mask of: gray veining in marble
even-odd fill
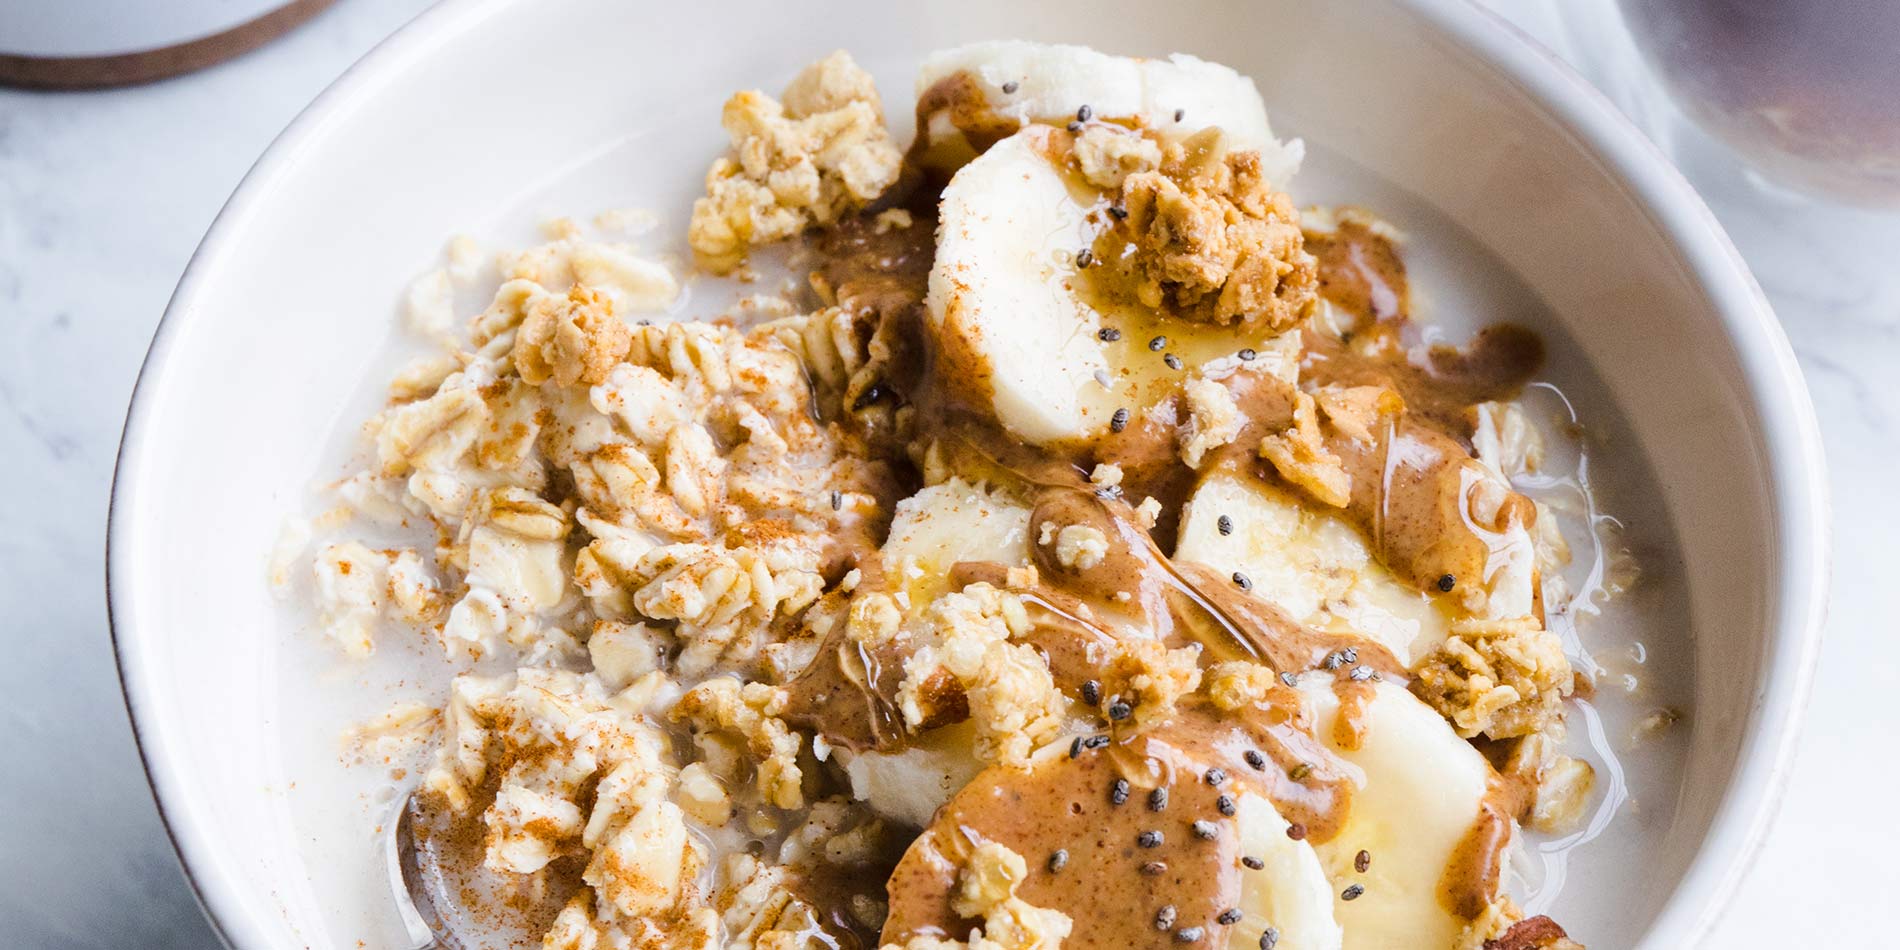
[[[0,665],[0,911],[0,944],[73,950],[214,946],[162,832],[133,748],[113,669],[102,596],[102,549],[107,490],[126,399],[155,322],[193,247],[246,167],[299,108],[369,46],[425,5],[424,0],[348,0],[275,46],[208,72],[140,89],[92,94],[0,93],[0,499],[0,631],[8,659]],[[1773,297],[1820,407],[1836,499],[1835,590],[1827,641],[1796,775],[1766,849],[1710,945],[1731,948],[1784,946],[1789,923],[1822,921],[1833,944],[1885,946],[1900,923],[1900,904],[1842,897],[1849,883],[1864,896],[1900,893],[1900,865],[1883,858],[1900,848],[1900,828],[1889,823],[1848,824],[1871,813],[1851,799],[1891,795],[1900,784],[1900,759],[1892,754],[1893,697],[1900,694],[1900,633],[1885,600],[1900,520],[1893,484],[1900,448],[1900,216],[1842,211],[1765,198],[1721,154],[1690,136],[1681,160]],[[1536,4],[1495,1],[1532,32],[1562,46]]]

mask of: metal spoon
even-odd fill
[[[429,870],[423,863],[431,860],[418,845],[414,830],[416,821],[421,819],[421,805],[414,790],[397,803],[396,814],[386,824],[385,855],[398,914],[408,935],[410,950],[464,950],[464,945],[444,922],[437,908]]]

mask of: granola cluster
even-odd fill
[[[1318,501],[1333,507],[1343,507],[1349,503],[1351,495],[1351,480],[1340,458],[1325,443],[1321,433],[1315,396],[1303,391],[1294,391],[1293,425],[1285,430],[1264,436],[1258,447],[1259,456],[1269,461],[1280,475]]]
[[[975,725],[974,754],[980,761],[1019,765],[1026,763],[1032,751],[1056,737],[1063,727],[1064,700],[1055,687],[1046,661],[1032,646],[1011,640],[1028,632],[1028,618],[1019,597],[988,584],[979,583],[934,599],[924,611],[916,632],[916,648],[904,663],[905,675],[897,699],[906,722],[920,728],[968,719]]]
[[[1228,388],[1205,378],[1197,378],[1184,385],[1183,396],[1187,411],[1187,419],[1179,428],[1177,438],[1181,460],[1191,468],[1200,469],[1203,460],[1212,451],[1232,442],[1239,436],[1245,419]]]
[[[603,929],[631,935],[639,947],[709,947],[715,927],[699,875],[710,857],[687,829],[681,806],[673,800],[676,782],[665,738],[650,713],[666,701],[666,683],[656,673],[626,690],[609,694],[593,676],[557,670],[526,669],[496,677],[460,676],[452,683],[445,738],[423,787],[455,811],[467,811],[482,802],[483,864],[490,871],[537,877],[557,858],[579,853],[587,856],[582,878],[586,885],[560,912],[546,941],[549,947],[590,947]]]
[[[1505,620],[1464,619],[1455,623],[1446,644],[1415,667],[1414,692],[1448,718],[1463,737],[1483,735],[1498,739],[1531,735],[1542,731],[1557,715],[1558,704],[1574,689],[1572,671],[1556,637],[1543,629],[1534,617]]]
[[[1178,142],[1169,142],[1154,151],[1130,144],[1113,148],[1091,143],[1079,149],[1078,158],[1091,180],[1105,183],[1120,174],[1119,201],[1126,214],[1120,230],[1131,240],[1139,279],[1136,295],[1144,306],[1166,309],[1183,318],[1216,325],[1257,324],[1276,331],[1296,327],[1311,312],[1316,300],[1318,264],[1304,249],[1298,213],[1285,193],[1274,189],[1264,176],[1258,151],[1228,151],[1217,128]]]
[[[828,224],[876,199],[897,180],[902,158],[883,122],[880,100],[871,78],[842,50],[809,67],[793,80],[780,101],[755,90],[736,94],[725,105],[723,121],[735,154],[716,160],[706,176],[707,195],[695,203],[688,240],[702,265],[717,274],[737,269],[750,248],[791,237],[811,226]]]
[[[1057,950],[1072,928],[1073,921],[1060,911],[1036,907],[1016,895],[1017,888],[1028,874],[1026,859],[1002,845],[988,841],[974,848],[959,868],[952,906],[958,915],[981,921],[965,941],[918,934],[902,944],[886,944],[884,950]]]

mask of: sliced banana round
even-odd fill
[[[1136,421],[1195,376],[1265,371],[1235,357],[1241,349],[1266,349],[1274,335],[1270,328],[1219,327],[1170,318],[1134,304],[1084,296],[1077,258],[1107,225],[1110,196],[1080,180],[1064,164],[1066,131],[1033,125],[1000,142],[962,168],[943,191],[936,257],[928,282],[926,313],[939,342],[940,373],[975,399],[988,399],[999,422],[1018,438],[1040,445],[1091,437]]]
[[[1244,474],[1216,471],[1205,477],[1185,509],[1174,559],[1207,565],[1222,574],[1242,572],[1252,580],[1254,593],[1309,627],[1329,632],[1358,634],[1377,640],[1409,667],[1445,642],[1454,622],[1469,615],[1461,598],[1418,591],[1382,564],[1363,533],[1336,510],[1312,505],[1290,490]],[[1481,576],[1464,580],[1484,589],[1480,619],[1509,619],[1533,614],[1536,554],[1530,532],[1515,518],[1498,531],[1474,527],[1497,521],[1495,502],[1508,496],[1510,487],[1480,456],[1478,462],[1465,462],[1472,473],[1466,484],[1474,531],[1481,531],[1488,551]],[[1490,510],[1479,510],[1488,498],[1494,501]]]
[[[950,571],[960,562],[991,562],[1014,568],[1028,563],[1031,510],[982,485],[954,477],[936,485],[926,487],[896,505],[889,535],[880,553],[886,570],[901,581],[896,588],[904,592],[913,606],[920,607],[947,589]]]
[[[1244,794],[1236,802],[1241,854],[1258,859],[1263,867],[1242,866],[1241,923],[1230,932],[1230,950],[1258,950],[1263,932],[1272,927],[1278,935],[1277,947],[1286,950],[1316,950],[1343,947],[1343,932],[1333,913],[1332,889],[1315,849],[1306,842],[1288,837],[1289,824],[1267,800],[1254,794]]]
[[[906,748],[897,752],[868,751],[856,753],[841,749],[837,752],[852,786],[853,797],[866,803],[878,813],[914,827],[927,827],[939,808],[985,767],[974,755],[974,728],[967,722],[932,730],[914,738]]]
[[[890,533],[880,552],[884,568],[914,613],[950,589],[950,571],[960,562],[990,562],[1012,567],[1028,564],[1030,510],[979,484],[955,478],[922,489],[896,506]],[[931,730],[915,737],[901,751],[857,751],[841,748],[835,751],[852,784],[853,794],[880,813],[916,827],[926,826],[938,808],[985,766],[974,754],[974,729],[966,722]]]
[[[1283,184],[1296,171],[1304,150],[1298,140],[1283,144],[1273,137],[1262,99],[1252,81],[1229,67],[1178,53],[1161,60],[1115,56],[1084,47],[1008,40],[976,43],[933,53],[921,66],[917,85],[920,97],[947,80],[962,75],[970,78],[994,114],[1019,124],[1044,123],[1065,124],[1077,118],[1085,106],[1094,119],[1137,120],[1144,127],[1182,136],[1218,125],[1235,147],[1260,150],[1268,179]],[[963,135],[945,113],[937,113],[919,133],[934,141]]]
[[[1483,814],[1491,770],[1482,755],[1460,738],[1440,716],[1401,687],[1381,682],[1370,684],[1366,702],[1345,707],[1356,729],[1341,729],[1342,704],[1330,674],[1305,676],[1300,687],[1315,716],[1315,733],[1331,751],[1363,773],[1342,832],[1315,849],[1339,896],[1333,911],[1345,931],[1345,950],[1398,950],[1402,948],[1451,946],[1467,922],[1449,910],[1440,896],[1441,885],[1468,834]],[[1354,884],[1364,889],[1349,901],[1343,896]],[[1369,857],[1364,871],[1356,867],[1361,850]],[[1357,743],[1339,741],[1347,735],[1358,735]]]
[[[1360,531],[1333,510],[1306,503],[1291,490],[1245,474],[1217,471],[1204,478],[1186,508],[1173,558],[1214,568],[1221,576],[1240,571],[1252,580],[1252,594],[1273,604],[1304,625],[1327,632],[1359,634],[1377,640],[1407,666],[1446,639],[1452,617],[1446,605],[1400,581],[1378,561]]]
[[[936,254],[926,307],[944,345],[945,377],[987,391],[1000,421],[1014,434],[1036,445],[1091,437],[1108,429],[1119,410],[1125,425],[1216,360],[1261,347],[1273,332],[1167,317],[1153,304],[1136,306],[1127,294],[1088,287],[1097,278],[1083,279],[1097,237],[1115,227],[1113,211],[1127,217],[1120,190],[1129,171],[1156,166],[1176,143],[1202,161],[1228,153],[1258,153],[1258,173],[1245,180],[1282,186],[1297,165],[1300,149],[1274,140],[1258,93],[1250,81],[1226,67],[1183,56],[1156,61],[1109,56],[1086,48],[1002,41],[959,48],[932,56],[920,75],[926,141],[939,134],[962,142],[955,173],[942,193]],[[974,118],[967,103],[943,104],[931,119],[937,89],[971,83],[982,101]],[[1218,199],[1199,193],[1169,213],[1190,216],[1218,208]],[[1166,256],[1168,242],[1149,237],[1150,247],[1108,253]],[[1218,127],[1219,136],[1183,137]],[[1144,270],[1159,266],[1143,257]]]
[[[1097,378],[1108,378],[1109,366],[1099,315],[1066,284],[1074,273],[1074,255],[1094,239],[1087,206],[1074,198],[1063,170],[1048,157],[1059,131],[1033,126],[998,143],[957,173],[942,193],[937,253],[929,279],[926,310],[942,340],[947,376],[986,385],[999,422],[1023,438],[1038,443],[1083,435],[1107,425],[1115,406],[1113,392]]]

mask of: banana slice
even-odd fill
[[[927,826],[939,808],[983,769],[984,764],[971,753],[975,740],[973,726],[967,722],[937,729],[914,738],[908,747],[897,753],[865,752],[854,755],[843,749],[839,752],[855,796],[880,814],[918,828]]]
[[[1286,835],[1290,824],[1262,797],[1246,793],[1236,802],[1241,853],[1261,859],[1261,869],[1242,868],[1241,923],[1231,931],[1228,946],[1233,950],[1259,950],[1262,933],[1271,926],[1279,935],[1277,947],[1287,950],[1317,950],[1343,947],[1344,935],[1333,911],[1332,888],[1315,848],[1304,841],[1296,841]]]
[[[1244,475],[1216,471],[1204,480],[1185,509],[1174,559],[1208,565],[1223,575],[1238,571],[1252,579],[1254,593],[1309,627],[1329,632],[1359,634],[1377,640],[1407,666],[1446,639],[1451,619],[1446,610],[1431,597],[1398,580],[1376,560],[1359,530],[1339,515],[1304,502],[1291,491]]]
[[[1034,126],[1003,140],[959,171],[942,193],[937,254],[929,279],[926,313],[946,344],[944,353],[976,364],[956,367],[968,378],[987,378],[998,420],[1024,439],[1037,443],[1083,434],[1106,425],[1113,408],[1110,390],[1096,379],[1110,370],[1103,342],[1097,338],[1101,317],[1063,284],[1073,273],[1073,253],[1090,245],[1089,208],[1072,197],[1062,171],[1043,153],[1055,130]]]
[[[1333,912],[1346,933],[1344,950],[1397,950],[1450,946],[1467,922],[1450,911],[1440,897],[1440,887],[1460,846],[1483,812],[1491,771],[1483,756],[1456,735],[1442,718],[1402,688],[1381,682],[1370,684],[1370,700],[1346,713],[1358,724],[1360,739],[1353,749],[1340,742],[1341,701],[1330,676],[1308,675],[1300,688],[1315,714],[1316,733],[1330,750],[1363,772],[1363,780],[1352,801],[1350,816],[1340,834],[1315,848],[1338,894],[1357,883],[1364,892],[1351,901],[1339,898]],[[1354,866],[1361,849],[1371,858],[1364,872]]]
[[[1304,147],[1296,140],[1283,145],[1273,137],[1264,105],[1252,81],[1228,67],[1179,53],[1160,60],[1113,56],[1085,47],[1011,40],[975,43],[931,54],[921,66],[917,87],[921,99],[946,80],[962,74],[972,79],[992,112],[1021,126],[1036,123],[1067,124],[1086,105],[1095,118],[1139,121],[1144,127],[1182,135],[1218,125],[1237,148],[1260,150],[1268,179],[1283,186],[1297,169]],[[933,143],[963,138],[945,110],[936,112],[921,130]]]
[[[1179,387],[1197,369],[1212,373],[1244,365],[1232,355],[1244,347],[1266,348],[1265,328],[1255,334],[1167,320],[1129,306],[1107,315],[1082,298],[1075,285],[1075,257],[1106,224],[1107,195],[1072,177],[1049,156],[1061,153],[1062,130],[1034,125],[1001,141],[959,171],[943,192],[936,258],[929,279],[926,313],[940,341],[946,377],[984,388],[999,421],[1018,437],[1038,445],[1105,432],[1118,409],[1140,412]],[[1180,368],[1168,364],[1146,341],[1162,335]],[[1118,334],[1105,341],[1097,332],[1111,322]]]
[[[1112,196],[1069,168],[1066,126],[1085,110],[1094,129],[1115,129],[1104,120],[1126,120],[1170,137],[1217,125],[1229,150],[1259,152],[1265,180],[1282,185],[1297,165],[1300,148],[1274,141],[1259,95],[1250,81],[1226,67],[1183,56],[1157,61],[1115,57],[1078,47],[999,41],[937,53],[923,66],[920,82],[926,112],[932,105],[930,90],[958,76],[968,77],[997,111],[978,144],[945,123],[970,120],[959,106],[945,105],[924,127],[957,136],[965,153],[983,152],[960,167],[942,193],[937,252],[929,283],[927,312],[944,345],[945,375],[986,389],[1000,421],[1014,434],[1037,445],[1105,432],[1118,409],[1140,414],[1212,361],[1264,345],[1266,332],[1200,327],[1158,320],[1152,309],[1084,299],[1078,287],[1076,257],[1111,225]],[[1151,351],[1148,340],[1165,342]]]
[[[1253,580],[1254,592],[1308,626],[1334,633],[1353,633],[1377,639],[1408,667],[1444,642],[1453,620],[1468,615],[1458,598],[1432,596],[1407,585],[1380,563],[1362,533],[1337,512],[1310,504],[1291,491],[1245,475],[1217,471],[1205,478],[1186,508],[1174,558],[1204,564],[1224,574],[1239,570]],[[1488,619],[1516,618],[1533,613],[1536,557],[1531,532],[1513,520],[1500,534],[1487,535],[1489,551],[1480,583],[1487,593],[1479,616]],[[1509,495],[1509,485],[1490,463],[1470,467],[1485,489],[1468,493],[1474,508]],[[1494,519],[1495,508],[1473,511],[1478,524]]]
[[[949,573],[959,561],[992,562],[1014,567],[1029,563],[1029,510],[977,484],[954,478],[925,488],[896,506],[892,527],[881,554],[886,570],[899,581],[895,586],[913,610],[922,608],[949,589]],[[902,752],[835,750],[851,782],[854,795],[882,814],[918,827],[927,825],[935,811],[985,765],[973,754],[974,731],[966,722],[917,735]]]
[[[946,588],[950,571],[958,562],[973,561],[1019,566],[1028,563],[1030,510],[980,485],[956,477],[937,485],[927,487],[896,505],[892,526],[881,554],[886,569],[903,579],[898,589],[905,591],[914,605],[921,607]]]

